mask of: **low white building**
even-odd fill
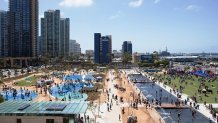
[[[79,118],[79,114],[82,118],[83,115],[80,114],[85,114],[88,107],[88,104],[85,102],[76,102],[52,101],[42,102],[22,101],[7,101],[0,104],[0,122],[3,123],[74,123],[79,121],[77,120],[85,120],[81,118]]]

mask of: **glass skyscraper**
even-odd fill
[[[122,47],[122,52],[123,54],[127,53],[132,55],[132,45],[131,41],[124,41]]]
[[[36,57],[37,55],[37,51],[38,31],[38,0],[9,0],[9,34],[8,38],[9,44],[8,50],[9,48],[9,52],[8,52],[10,57]]]
[[[7,19],[8,15],[7,17],[8,14],[7,13],[9,12],[0,10],[0,57],[7,57],[8,55],[8,17]]]
[[[111,62],[112,60],[112,36],[110,35],[105,36],[101,36],[101,34],[99,33],[95,33],[94,36],[94,59],[95,63],[100,64],[107,64]]]
[[[100,51],[101,53],[100,49],[101,35],[101,33],[94,33],[94,62],[98,64],[100,63]]]

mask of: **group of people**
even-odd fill
[[[210,96],[207,94],[213,94],[213,90],[211,89],[205,84],[206,82],[211,83],[217,80],[217,78],[202,77],[195,75],[196,79],[195,77],[187,73],[183,72],[184,73],[178,72],[172,72],[167,74],[169,75],[165,77],[166,73],[165,74],[163,78],[161,75],[156,75],[156,78],[157,80],[162,82],[165,84],[173,85],[174,86],[173,90],[174,94],[178,93],[182,93],[185,88],[185,86],[182,86],[180,85],[179,88],[176,88],[178,85],[173,84],[172,82],[173,81],[178,78],[180,83],[185,83],[186,86],[188,86],[188,81],[195,81],[197,78],[197,80],[200,84],[198,88],[198,91],[194,93],[195,94],[191,96],[191,99],[195,102],[190,102],[189,105],[195,109],[199,109],[198,99],[196,98],[199,98],[199,100],[203,101],[202,98],[202,94],[207,97]],[[209,106],[210,108],[208,108],[213,117],[214,118],[218,119],[215,109],[210,107],[212,106],[210,104]],[[192,87],[194,84],[193,82],[189,82],[189,83]],[[185,100],[184,102],[185,106],[189,100]],[[217,102],[217,97],[216,98],[215,96],[214,101]],[[211,85],[212,88],[213,86],[213,84],[209,84]],[[169,91],[172,93],[172,90]],[[166,79],[165,83],[164,81]],[[199,94],[200,96],[198,96]],[[217,92],[218,94],[218,91]]]
[[[4,98],[6,101],[11,99],[16,100],[20,100],[18,99],[26,100],[24,99],[31,101],[32,99],[32,95],[36,95],[38,93],[35,91],[31,91],[27,89],[20,87],[20,90],[18,90],[14,88],[12,88],[8,86],[4,86],[3,89],[2,93],[4,97]]]
[[[206,108],[210,110],[210,114],[211,113],[213,118],[217,118],[216,119],[218,123],[218,114],[217,114],[215,109],[212,104],[208,104],[208,106],[206,105],[206,101],[204,104],[205,104]]]

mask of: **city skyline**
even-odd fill
[[[71,20],[70,35],[71,39],[76,39],[81,45],[83,52],[87,49],[94,49],[93,40],[93,33],[98,32],[106,34],[111,34],[113,37],[113,49],[121,50],[122,42],[126,40],[131,40],[134,47],[132,52],[148,52],[164,50],[167,45],[170,52],[218,52],[217,45],[218,37],[216,36],[218,31],[218,17],[216,13],[217,9],[216,6],[218,1],[194,0],[175,1],[169,0],[165,1],[161,0],[113,0],[109,1],[89,0],[82,0],[75,2],[75,0],[51,0],[39,0],[39,18],[41,18],[44,12],[50,9],[58,9],[62,11],[62,17],[69,17]],[[8,11],[8,0],[0,0],[0,9]]]

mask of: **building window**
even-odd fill
[[[46,123],[54,123],[54,119],[46,119]]]
[[[17,119],[17,123],[22,123],[22,120],[21,119]]]

